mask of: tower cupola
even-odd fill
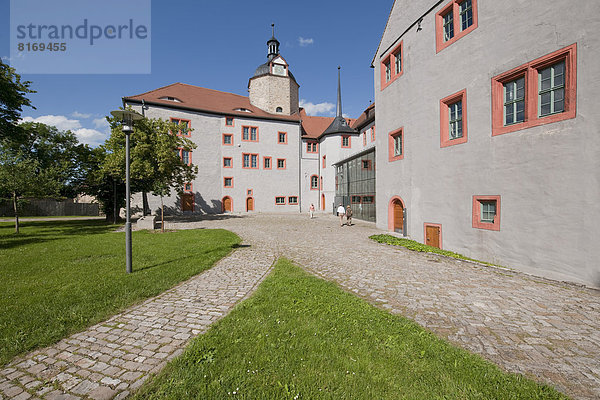
[[[274,33],[274,24],[271,24],[272,30],[272,37],[267,41],[268,51],[268,59],[271,60],[276,57],[279,53],[279,48],[280,42],[275,38]]]

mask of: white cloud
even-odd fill
[[[335,108],[335,104],[326,102],[315,104],[301,99],[299,105],[304,108],[307,114],[313,116],[317,115],[328,116],[333,116]]]
[[[309,45],[312,45],[314,42],[313,38],[307,38],[299,37],[298,40],[299,44],[301,47],[305,47]]]
[[[103,128],[108,129],[109,125],[109,124],[105,117],[100,117],[102,118],[94,119],[93,119],[92,123],[94,124],[95,128],[99,129]]]
[[[76,136],[80,143],[87,144],[93,147],[95,147],[103,143],[109,137],[109,133],[87,128],[81,128],[74,131],[73,132]]]
[[[81,113],[77,111],[74,112],[70,115],[75,118],[79,118],[86,119],[91,117],[91,114],[87,114]]]
[[[60,130],[73,130],[77,129],[82,128],[80,121],[73,119],[68,119],[67,117],[60,115],[46,115],[35,118],[29,117],[25,117],[20,121],[25,122],[31,122],[42,123],[47,125],[54,126]]]

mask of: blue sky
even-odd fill
[[[37,110],[25,109],[23,115],[25,120],[37,120],[75,131],[81,141],[94,145],[101,143],[108,133],[102,117],[121,105],[121,97],[137,94],[176,82],[181,82],[247,96],[247,84],[256,67],[266,61],[266,42],[271,36],[270,23],[276,23],[275,34],[281,44],[280,53],[288,62],[300,86],[300,98],[312,115],[333,115],[336,98],[337,66],[342,65],[342,97],[344,114],[355,118],[373,101],[373,72],[370,63],[386,23],[393,0],[368,2],[353,0],[306,1],[300,2],[263,0],[245,1],[224,0],[218,1],[178,0],[162,1],[156,0],[151,2],[152,61],[150,74],[80,74],[74,75],[46,74],[23,74],[23,78],[33,82],[32,86],[38,93],[29,96]],[[6,61],[10,55],[9,32],[10,0],[0,0],[0,56]],[[114,63],[127,61],[116,57]],[[59,1],[53,2],[59,7]]]

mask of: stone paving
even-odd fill
[[[203,221],[170,223],[167,228],[185,229],[218,227],[233,230],[251,247],[242,247],[211,269],[164,293],[85,331],[14,361],[0,372],[0,398],[32,399],[123,398],[143,383],[150,373],[158,371],[170,359],[178,355],[191,337],[206,330],[210,324],[224,315],[240,300],[250,295],[266,275],[277,256],[285,256],[297,262],[316,275],[336,282],[342,287],[392,312],[410,317],[439,336],[483,356],[508,371],[522,373],[539,381],[546,382],[574,398],[600,399],[600,291],[547,280],[511,271],[375,243],[367,237],[379,232],[372,223],[356,221],[353,227],[339,227],[338,219],[328,215],[318,215],[313,221],[302,215],[257,215],[235,218],[213,218]]]
[[[244,218],[179,224],[180,228],[201,227],[222,227],[270,248],[276,253],[292,259],[316,275],[336,282],[342,287],[392,312],[409,317],[438,335],[495,363],[507,371],[521,373],[539,381],[548,383],[574,398],[600,399],[600,291],[544,279],[516,272],[376,243],[367,237],[381,232],[373,224],[355,220],[355,226],[340,227],[337,217],[321,215],[312,221],[307,216],[255,215]]]

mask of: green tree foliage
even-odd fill
[[[169,195],[172,190],[181,191],[185,182],[191,182],[195,177],[198,171],[197,167],[185,164],[180,157],[178,149],[189,151],[196,147],[190,140],[183,136],[177,134],[180,128],[176,124],[159,119],[151,119],[145,118],[135,123],[133,132],[130,137],[130,152],[131,192],[152,193],[159,196]],[[117,181],[117,205],[119,209],[125,202],[124,184],[125,180],[125,135],[122,131],[120,122],[115,118],[107,118],[111,128],[111,136],[100,148],[96,153],[100,167],[97,171],[93,171],[88,182],[88,193],[97,197],[106,213],[109,220],[114,219],[112,208],[115,203],[114,188]]]
[[[15,73],[14,69],[0,61],[0,142],[19,137],[22,132],[17,124],[21,114],[23,105],[34,108],[31,104],[29,99],[25,96],[29,93],[36,93],[30,87],[31,82],[27,81],[21,81],[21,77]]]
[[[0,198],[12,198],[15,215],[15,226],[18,233],[18,222],[19,200],[24,197],[51,197],[58,198],[73,197],[81,192],[82,186],[88,173],[95,166],[91,162],[91,150],[87,145],[79,144],[74,134],[69,131],[60,131],[54,127],[38,123],[24,123],[19,126],[20,134],[18,138],[12,137],[10,141],[0,142]]]

